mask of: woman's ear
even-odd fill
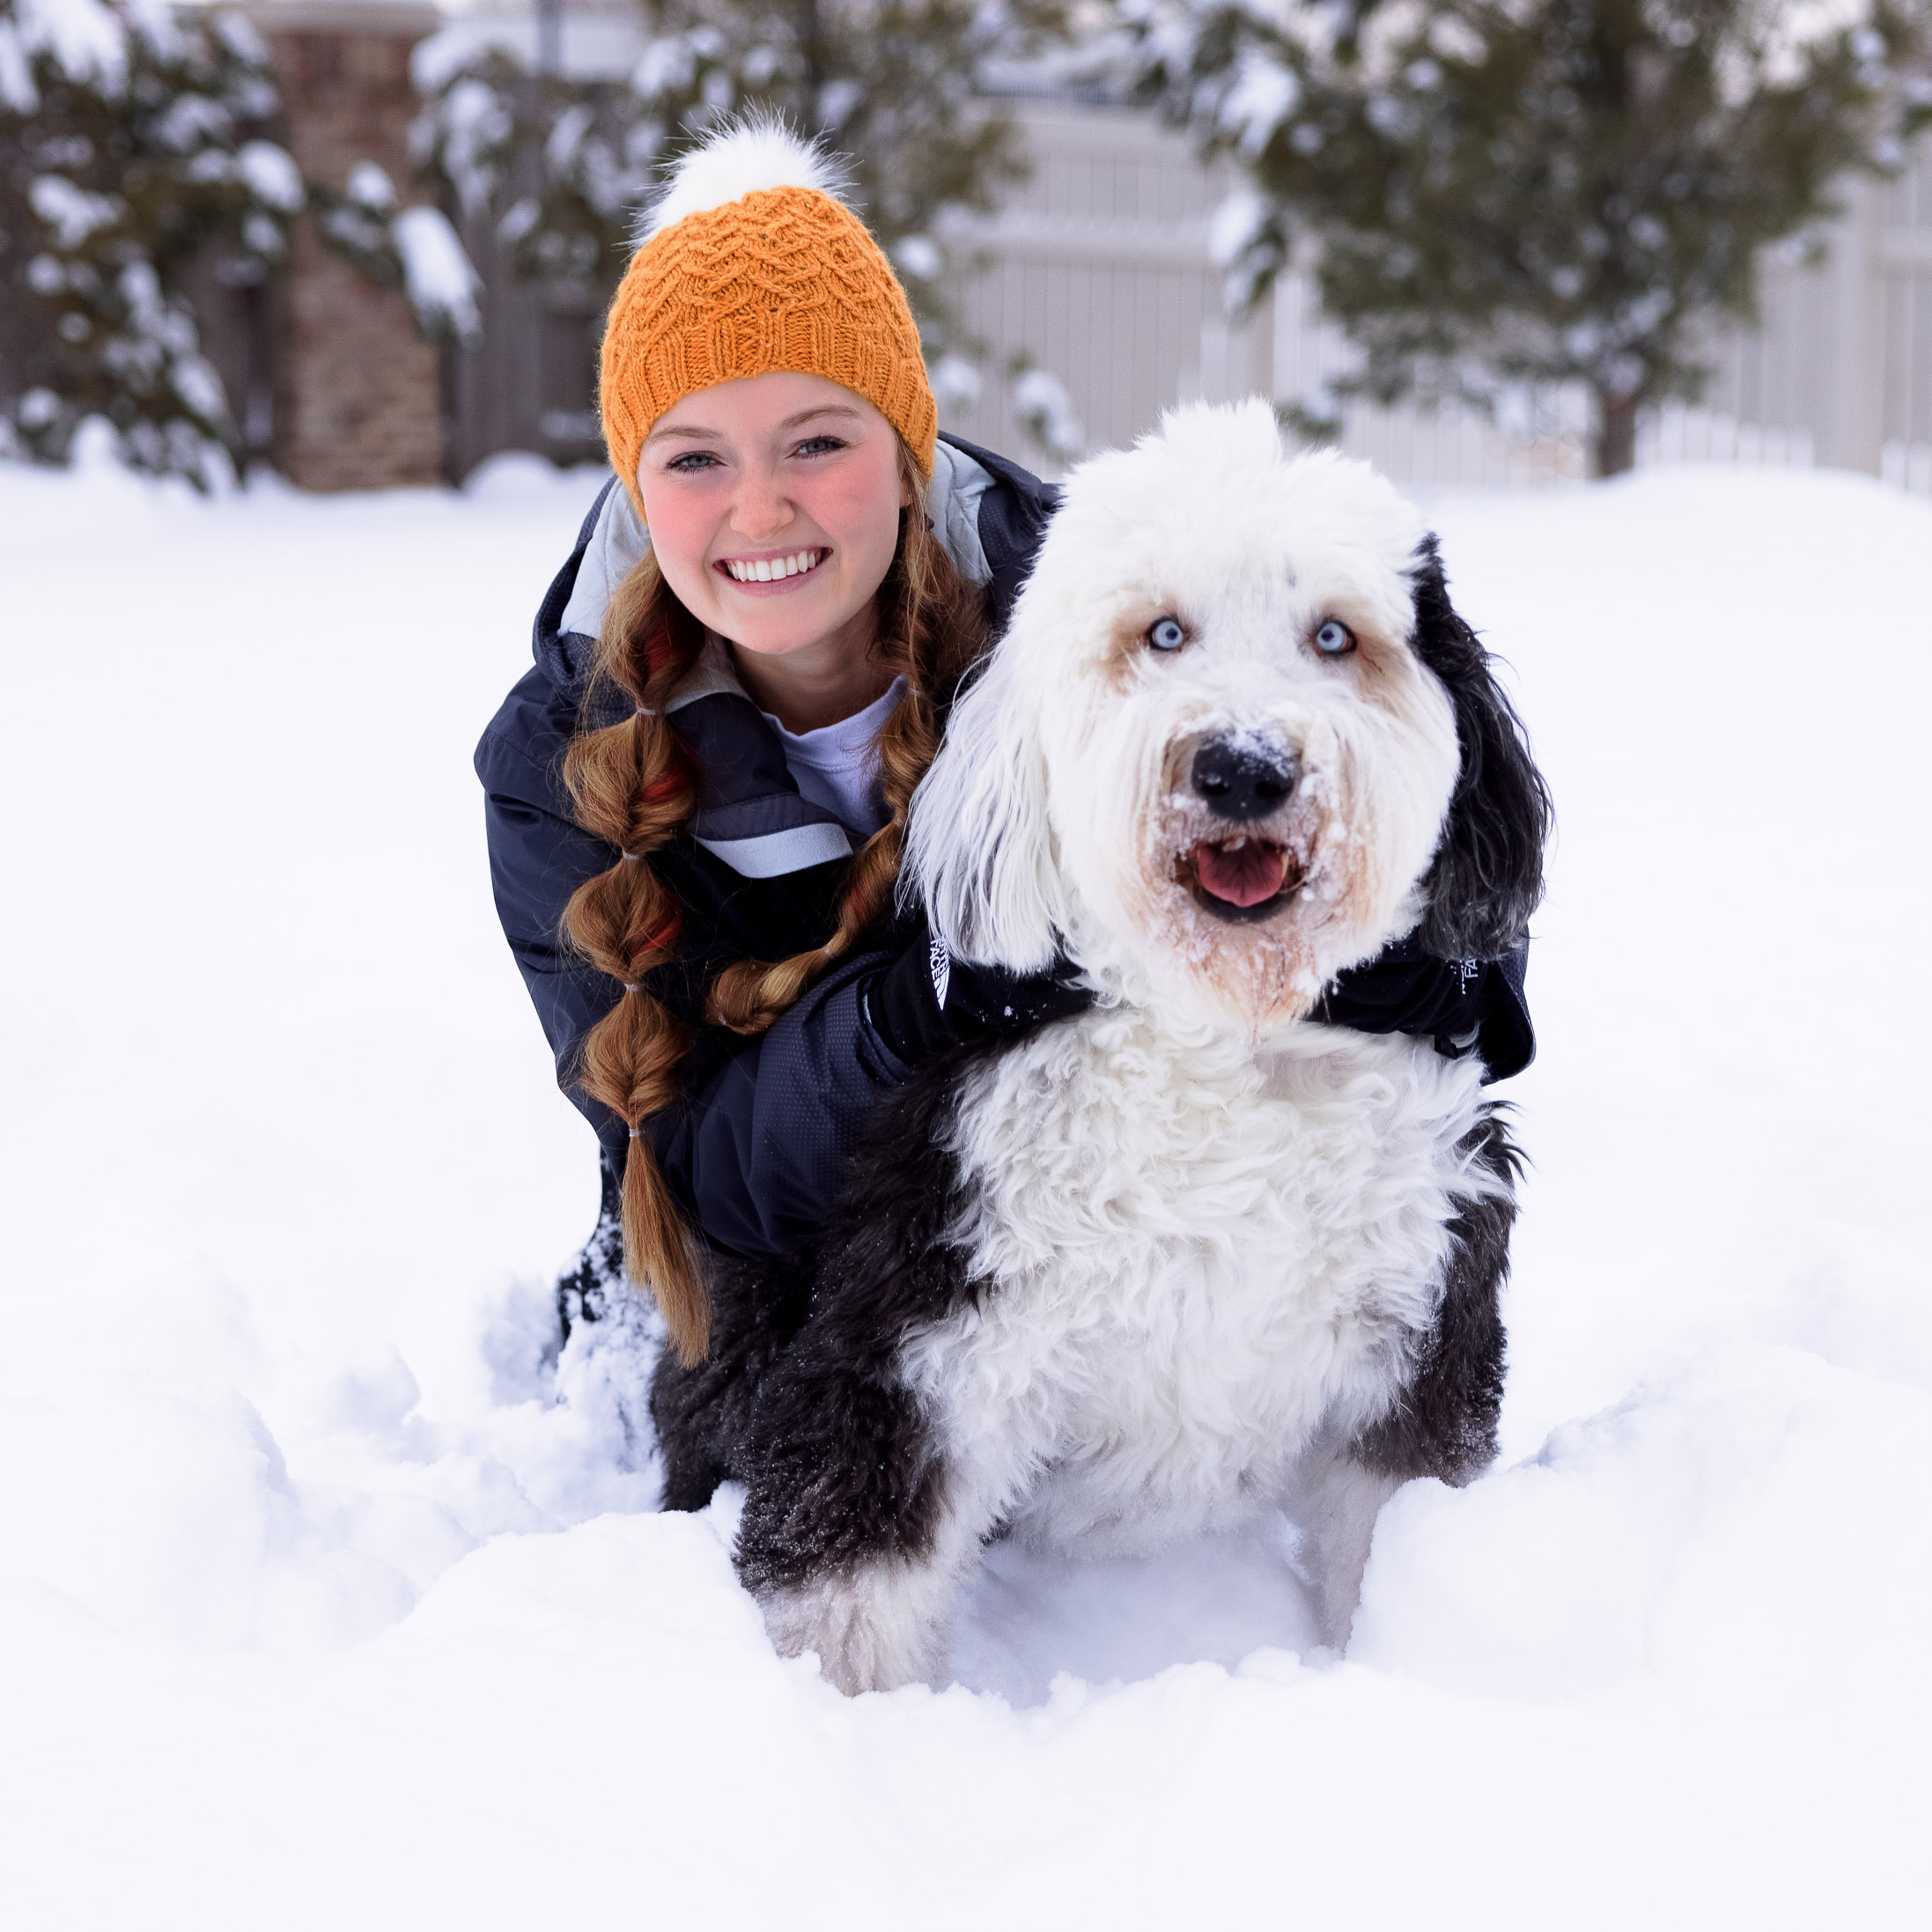
[[[1030,704],[1014,673],[1015,655],[1004,648],[996,650],[982,675],[962,691],[953,706],[941,750],[911,799],[902,894],[922,902],[933,933],[958,956],[1025,972],[1043,969],[1053,960],[1066,918],[1047,811],[1046,774]]]
[[[1531,758],[1523,724],[1492,673],[1488,653],[1450,604],[1437,541],[1432,535],[1421,544],[1413,572],[1416,653],[1441,682],[1453,704],[1460,755],[1459,774],[1434,856],[1423,884],[1428,905],[1419,935],[1426,950],[1440,957],[1500,958],[1521,941],[1543,892],[1543,855],[1554,821],[1549,787]]]

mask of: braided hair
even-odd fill
[[[652,553],[624,578],[605,614],[579,728],[566,750],[562,776],[578,823],[616,849],[620,857],[573,893],[561,922],[569,944],[623,988],[616,1004],[586,1035],[579,1051],[575,1083],[625,1122],[630,1132],[621,1196],[625,1272],[656,1298],[680,1362],[690,1367],[708,1353],[709,1306],[697,1250],[643,1132],[644,1122],[678,1096],[676,1070],[689,1042],[684,1027],[646,987],[646,975],[673,960],[681,928],[681,910],[649,861],[689,820],[697,792],[692,757],[662,715],[666,704],[698,660],[704,630],[673,594]],[[881,793],[891,816],[852,858],[838,896],[835,927],[822,945],[778,962],[737,962],[719,973],[707,995],[706,1019],[748,1036],[764,1031],[889,911],[911,795],[938,752],[944,707],[987,641],[982,602],[933,533],[923,506],[918,472],[902,441],[898,462],[911,494],[893,562],[876,594],[875,651],[889,675],[904,677],[907,689],[876,737]],[[633,700],[633,714],[619,723],[599,725],[615,689]]]

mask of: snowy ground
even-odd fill
[[[1463,608],[1512,662],[1562,822],[1531,977],[1543,1058],[1515,1087],[1535,1172],[1518,1244],[1503,1462],[1466,1493],[1413,1485],[1384,1514],[1349,1655],[1313,1655],[1287,1537],[1274,1530],[1139,1565],[1058,1567],[996,1552],[964,1611],[950,1688],[848,1701],[771,1651],[728,1566],[729,1515],[654,1516],[648,1447],[626,1432],[639,1365],[621,1336],[546,1361],[543,1281],[592,1217],[593,1164],[493,924],[468,749],[526,656],[528,616],[592,487],[511,460],[469,491],[307,500],[275,488],[210,506],[100,470],[58,479],[0,468],[0,608],[7,670],[0,1320],[0,1914],[19,1928],[1197,1925],[1921,1927],[1932,1875],[1932,1305],[1924,1257],[1928,712],[1932,509],[1850,477],[1686,470],[1543,496],[1455,496],[1433,503]]]

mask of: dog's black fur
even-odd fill
[[[1398,1405],[1350,1444],[1352,1456],[1368,1469],[1404,1478],[1431,1475],[1459,1487],[1493,1460],[1506,1365],[1506,1339],[1499,1300],[1508,1266],[1508,1240],[1518,1211],[1513,1190],[1522,1173],[1522,1154],[1508,1137],[1500,1106],[1492,1106],[1462,1144],[1462,1151],[1510,1190],[1506,1195],[1460,1198],[1449,1226],[1451,1246],[1436,1323],[1420,1352],[1418,1370]]]
[[[667,1352],[656,1370],[651,1403],[665,1466],[665,1508],[700,1508],[727,1476],[747,1485],[737,1561],[748,1587],[780,1587],[872,1553],[925,1549],[934,1522],[939,1462],[923,1418],[895,1373],[896,1351],[909,1329],[969,1305],[981,1290],[944,1233],[962,1206],[960,1176],[946,1133],[962,1069],[987,1050],[964,1049],[922,1068],[888,1103],[850,1167],[843,1197],[815,1247],[768,1264],[720,1263],[712,1271],[712,1356],[689,1370]]]
[[[1442,684],[1454,707],[1461,765],[1442,837],[1424,882],[1429,907],[1418,933],[1425,951],[1441,958],[1501,959],[1523,940],[1543,893],[1543,855],[1554,819],[1550,790],[1530,756],[1523,722],[1493,674],[1490,658],[1475,633],[1451,606],[1437,539],[1431,535],[1420,547],[1414,572],[1415,652]]]

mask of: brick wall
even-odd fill
[[[436,483],[444,470],[439,355],[418,335],[410,306],[402,292],[379,288],[324,248],[306,219],[299,224],[287,275],[275,301],[273,463],[300,487],[325,491]],[[439,24],[432,9],[370,0],[262,0],[251,15],[270,45],[282,94],[286,144],[305,176],[340,189],[352,164],[365,158],[386,169],[405,204],[412,199],[406,136],[417,104],[409,79],[409,51]]]

